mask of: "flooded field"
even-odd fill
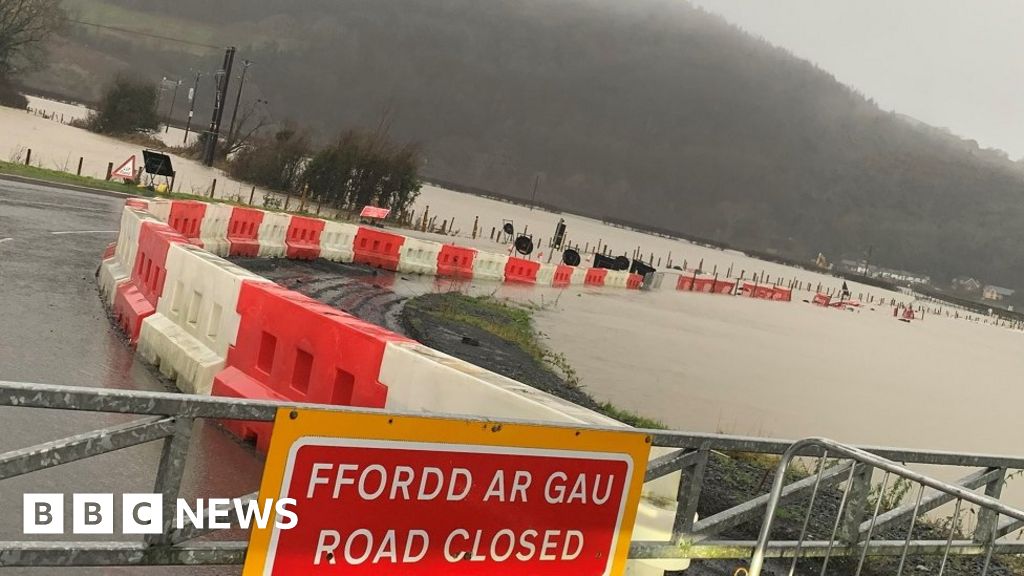
[[[911,324],[895,321],[888,305],[854,312],[821,309],[802,302],[812,293],[795,291],[791,304],[675,292],[675,277],[669,275],[660,291],[644,292],[575,288],[564,290],[524,288],[475,283],[468,290],[544,304],[536,322],[553,350],[566,354],[595,398],[609,400],[682,429],[791,437],[825,434],[849,442],[1015,453],[1021,448],[1007,428],[1024,394],[1012,377],[1024,368],[1024,356],[1018,353],[1024,334],[1004,328],[932,315]],[[416,236],[473,245],[492,251],[508,251],[509,245],[490,240],[491,229],[513,220],[516,231],[528,230],[539,247],[533,258],[558,261],[545,246],[560,217],[566,220],[568,241],[581,247],[607,246],[614,255],[638,251],[657,262],[703,267],[706,272],[760,274],[838,290],[843,281],[831,276],[757,260],[734,251],[723,251],[612,226],[593,219],[547,212],[427,186],[415,206],[418,215],[428,208],[438,225],[446,219],[458,237],[421,233]],[[94,157],[115,158],[132,153],[136,147],[20,112],[0,108],[0,123],[12,129],[0,133],[0,152],[31,145],[44,165],[69,153],[91,152]],[[390,288],[403,296],[452,288],[451,283],[401,276]],[[218,172],[183,160],[178,169],[190,183],[221,176]],[[912,302],[914,297],[850,283],[853,295]],[[230,182],[217,187],[225,195],[246,185]],[[478,238],[471,239],[474,220],[478,220]]]

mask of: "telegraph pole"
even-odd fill
[[[228,131],[228,140],[232,140],[234,136],[234,132],[237,115],[247,70],[252,62],[247,59],[243,61],[243,68],[237,93],[234,107]]]
[[[187,145],[187,140],[190,130],[191,124],[195,109],[195,104],[198,94],[199,81],[201,76],[201,72],[196,72],[195,76],[194,85],[190,94],[190,109],[188,115],[185,131],[185,135],[183,141],[183,145]]]
[[[178,79],[175,85],[169,110],[165,119],[165,135],[169,130],[169,123],[173,115],[174,108],[178,89],[181,85],[181,81],[182,80]]]
[[[214,109],[207,135],[204,154],[204,164],[211,167],[215,160],[217,141],[220,134],[220,129],[223,116],[225,97],[230,79],[236,48],[232,46],[226,49],[223,67],[218,73],[218,78]]]

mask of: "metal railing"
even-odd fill
[[[649,462],[645,482],[679,472],[678,499],[670,542],[632,542],[629,558],[642,559],[680,558],[752,560],[759,568],[767,558],[803,559],[859,556],[984,555],[1024,553],[1024,543],[1009,541],[1003,537],[1024,527],[1024,514],[998,501],[1010,469],[1024,469],[1024,458],[885,448],[851,448],[820,440],[794,442],[747,437],[649,430],[653,445],[671,450]],[[70,566],[242,564],[247,548],[247,541],[191,541],[206,532],[198,529],[176,530],[171,521],[175,502],[180,492],[194,424],[197,419],[273,421],[279,407],[309,408],[305,405],[166,393],[113,390],[0,381],[0,406],[141,415],[139,420],[0,454],[0,480],[6,479],[155,441],[163,441],[154,490],[164,496],[163,532],[138,541],[28,541],[0,542],[0,566]],[[708,469],[725,455],[734,453],[782,456],[770,492],[755,491],[728,509],[707,511],[697,519]],[[773,541],[768,538],[780,504],[803,498],[814,499],[825,490],[833,490],[845,483],[839,526],[830,540],[805,540],[807,526],[798,541]],[[955,500],[980,506],[974,539],[911,540],[897,542],[871,539],[883,528],[909,522],[912,528],[917,517]],[[922,483],[915,505],[902,505],[883,511],[877,505],[870,521],[864,518],[872,474],[873,469]],[[905,468],[909,464],[981,468],[953,484],[936,481]],[[793,479],[785,473],[795,458],[817,458],[817,472]],[[763,519],[762,539],[729,539],[722,536]],[[318,405],[317,409],[341,412],[364,412],[368,410]],[[452,417],[470,420],[492,420],[461,415]],[[984,487],[985,497],[970,491]]]
[[[968,502],[979,507],[979,518],[970,547],[975,548],[980,544],[985,561],[979,576],[987,576],[998,543],[1000,519],[1006,515],[1010,527],[1024,525],[1024,511],[1010,507],[990,496],[976,494],[966,487],[936,480],[869,452],[820,438],[811,438],[797,442],[782,455],[769,496],[765,518],[750,563],[749,576],[760,576],[764,564],[773,525],[785,487],[785,476],[796,455],[809,448],[819,448],[822,452],[817,461],[817,471],[804,520],[793,554],[788,573],[792,576],[808,543],[806,539],[814,503],[825,475],[827,459],[831,457],[850,461],[846,483],[831,534],[821,561],[821,573],[825,574],[837,543],[845,544],[848,552],[860,554],[854,576],[860,576],[870,549],[897,548],[901,550],[896,576],[902,576],[912,546],[915,525],[922,508],[926,487],[934,490],[928,505],[955,498],[955,508],[942,551],[939,576],[944,573],[958,528],[958,521],[963,503]],[[896,507],[880,515],[885,492],[892,477],[906,479],[919,486],[913,507]],[[872,541],[872,535],[882,524],[895,522],[902,518],[908,518],[908,527],[904,541]],[[863,508],[857,506],[866,503],[873,470],[884,471],[870,520],[862,520]],[[1001,490],[1003,474],[1001,469],[995,469],[983,475],[1000,481],[997,489]],[[840,528],[846,528],[846,535],[840,533]]]

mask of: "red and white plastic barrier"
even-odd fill
[[[273,239],[266,249],[280,253],[313,250],[312,241],[330,244],[363,231],[304,223],[290,227],[286,215],[265,214],[262,221],[244,212],[209,209],[199,221],[193,205],[178,213],[172,204],[165,213],[181,214],[178,224],[190,237],[153,218],[138,205],[125,207],[119,239],[102,262],[100,280],[124,329],[138,345],[138,353],[187,392],[245,398],[371,407],[608,426],[622,425],[612,419],[429,348],[282,287],[247,271],[194,244],[213,242],[230,253],[252,249],[250,230],[259,225],[259,253],[264,253],[263,230]],[[672,531],[678,475],[672,475],[647,484],[636,533],[646,540],[669,540]],[[382,265],[431,268],[439,274],[443,246],[409,244],[404,256],[396,245],[386,246],[386,237],[363,234],[366,239],[382,241],[362,248]],[[513,261],[515,281],[579,282],[582,270]],[[272,423],[230,421],[224,423],[228,429],[264,450],[268,447]],[[447,252],[463,258],[446,261],[447,272],[464,273],[479,266],[481,253]],[[637,567],[641,573],[687,567],[686,561],[658,561]],[[484,258],[484,266],[509,266],[510,258]],[[341,248],[327,248],[339,260],[347,257]],[[206,214],[215,220],[204,238]],[[626,282],[637,280],[627,273]]]

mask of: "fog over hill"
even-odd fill
[[[1024,170],[1001,154],[878,107],[820,69],[679,0],[219,0],[65,0],[80,17],[216,45],[238,44],[241,57],[252,59],[253,92],[268,100],[275,116],[309,124],[325,136],[349,125],[374,126],[388,113],[395,136],[424,144],[427,176],[461,185],[529,199],[536,174],[543,174],[537,200],[591,216],[607,216],[793,257],[858,257],[873,245],[873,262],[928,273],[940,280],[965,273],[995,283],[1024,289]],[[95,81],[130,65],[153,77],[189,75],[189,68],[213,69],[221,59],[217,51],[77,26],[53,51],[62,63],[31,78],[31,86],[86,98],[96,95]]]

